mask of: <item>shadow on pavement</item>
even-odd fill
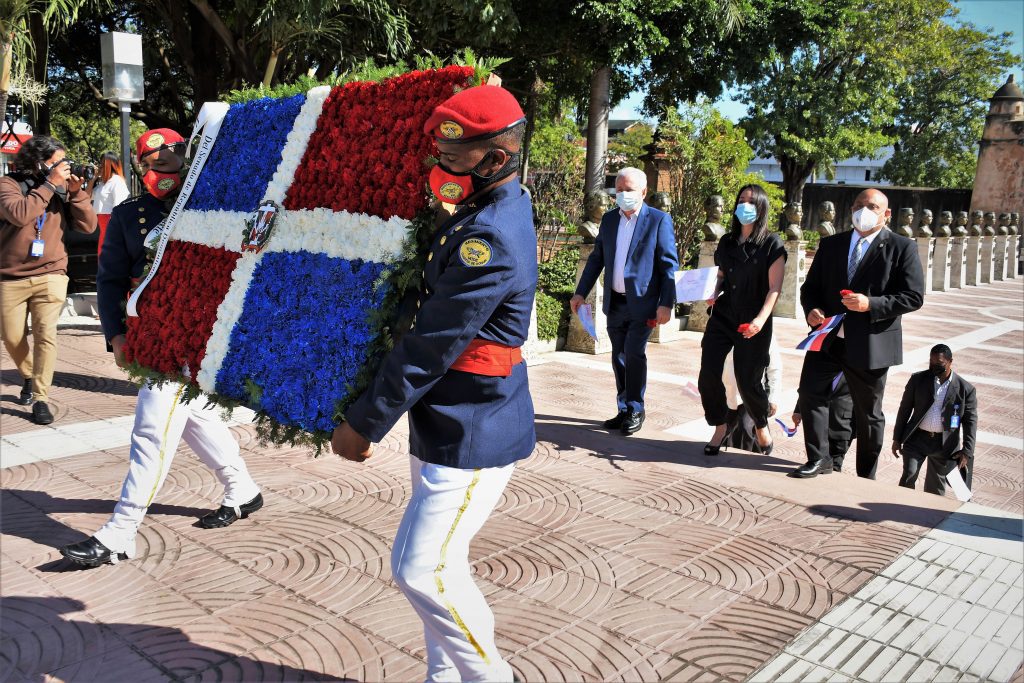
[[[194,642],[180,629],[165,626],[125,623],[97,623],[85,614],[78,614],[76,619],[64,618],[66,614],[80,613],[87,608],[81,601],[60,597],[10,596],[0,598],[1,628],[5,645],[1,662],[6,658],[30,681],[59,680],[130,680],[134,683],[149,681],[186,680],[345,681],[351,680],[277,663],[267,662],[204,646]]]
[[[670,463],[710,469],[723,467],[786,474],[799,465],[789,460],[742,451],[731,448],[722,451],[720,455],[711,457],[703,455],[704,442],[689,441],[681,438],[677,440],[650,439],[643,436],[643,430],[631,436],[625,436],[616,431],[604,428],[602,422],[591,420],[575,420],[561,416],[537,414],[536,419],[537,440],[552,444],[557,451],[571,451],[582,449],[593,457],[605,460],[614,467],[621,469],[617,462]]]
[[[0,490],[0,534],[23,538],[43,546],[56,548],[88,538],[95,529],[79,530],[70,527],[52,518],[50,514],[67,513],[112,513],[116,500],[56,498],[43,491],[12,489]],[[147,514],[165,514],[198,518],[210,510],[158,503],[150,506]],[[37,567],[43,571],[62,571],[77,567],[62,561]],[[29,505],[17,505],[18,500]]]

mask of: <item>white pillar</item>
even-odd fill
[[[611,343],[607,333],[607,319],[603,311],[604,271],[601,275],[585,300],[592,308],[597,339],[596,340],[586,332],[575,314],[570,314],[568,334],[564,350],[595,355],[611,352]],[[594,246],[589,244],[581,244],[580,249],[580,258],[576,280],[578,284],[589,256],[593,252]]]
[[[1006,279],[1007,263],[1008,258],[1007,247],[1008,235],[995,235],[993,242],[993,281],[1000,281]]]
[[[994,266],[994,237],[990,235],[981,236],[981,256],[979,284],[987,284],[992,283]]]
[[[938,291],[946,291],[950,289],[950,243],[953,238],[947,237],[936,237],[934,241],[932,281],[932,289]]]
[[[925,293],[931,292],[933,288],[932,278],[934,247],[935,247],[934,238],[928,237],[917,237],[916,240],[918,247],[918,251],[924,277]]]
[[[967,285],[974,286],[982,284],[982,270],[981,259],[982,251],[981,247],[983,238],[979,236],[968,236],[966,245],[965,284]]]
[[[800,289],[806,276],[806,241],[800,240],[786,240],[784,245],[787,252],[782,289],[774,310],[774,316],[799,319],[803,317],[800,305]]]
[[[955,289],[962,288],[966,283],[966,255],[967,257],[966,245],[967,237],[950,237],[949,289]]]
[[[707,307],[705,302],[698,301],[691,304],[691,310],[688,321],[687,330],[692,331],[705,331],[708,320]],[[718,245],[717,242],[705,241],[701,243],[698,261],[698,268],[714,267],[714,255]]]

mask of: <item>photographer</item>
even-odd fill
[[[2,335],[4,344],[25,380],[18,402],[23,406],[35,402],[32,412],[33,421],[40,425],[51,424],[54,419],[47,402],[56,356],[56,323],[65,301],[68,283],[67,270],[68,257],[63,240],[65,228],[91,234],[98,227],[89,194],[82,189],[83,179],[72,173],[73,165],[60,142],[49,136],[34,136],[22,146],[14,161],[17,170],[0,179],[0,304],[2,312]],[[27,333],[27,318],[30,313],[32,321],[33,348],[29,344]]]

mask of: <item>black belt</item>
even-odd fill
[[[939,432],[934,432],[920,428],[916,432],[926,437],[934,439],[941,439],[943,433]]]
[[[625,303],[627,300],[626,294],[617,292],[613,290],[610,295],[609,301],[617,303]]]

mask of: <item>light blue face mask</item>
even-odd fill
[[[751,203],[739,203],[736,207],[734,213],[739,222],[744,225],[751,224],[757,219],[757,210],[755,205]]]

